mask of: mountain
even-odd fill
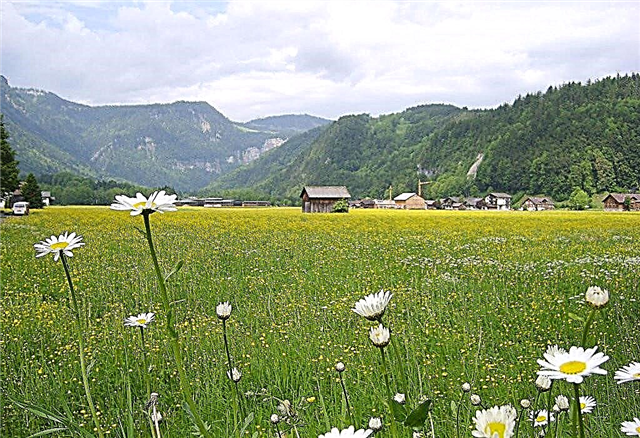
[[[148,186],[169,185],[182,190],[197,190],[222,175],[257,158],[264,152],[278,147],[292,134],[304,131],[306,126],[329,122],[306,115],[299,116],[293,115],[262,119],[245,124],[234,123],[206,102],[178,102],[167,104],[92,107],[68,101],[46,91],[11,87],[5,77],[0,78],[0,104],[12,146],[16,151],[22,173],[32,172],[39,175],[67,171],[90,177],[121,179]]]
[[[345,116],[328,126],[315,129],[290,139],[279,148],[266,154],[248,166],[241,167],[215,181],[205,189],[211,192],[233,188],[250,188],[275,197],[286,197],[295,201],[303,184],[346,185],[354,196],[381,197],[390,186],[412,188],[417,184],[415,159],[420,152],[420,141],[448,122],[470,116],[472,112],[449,105],[436,104],[414,107],[397,114],[385,115],[375,118],[366,114]]]
[[[248,128],[264,131],[277,132],[281,134],[285,134],[289,137],[318,127],[325,126],[333,121],[326,119],[305,114],[298,115],[290,114],[285,115],[273,116],[251,120],[243,125]]]
[[[365,114],[344,117],[320,131],[309,131],[305,136],[292,138],[278,149],[265,154],[250,165],[241,167],[215,181],[207,188],[210,192],[230,188],[249,188],[276,197],[296,199],[303,185],[346,185],[354,197],[383,197],[391,184],[394,194],[417,190],[418,179],[431,182],[423,188],[427,197],[485,194],[489,191],[502,191],[514,194],[544,194],[560,200],[567,199],[573,188],[579,187],[589,193],[631,190],[640,187],[640,75],[632,74],[583,84],[570,83],[538,93],[518,97],[514,102],[491,110],[466,110],[447,105],[426,105],[375,118]]]

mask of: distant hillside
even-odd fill
[[[302,184],[346,184],[354,197],[383,197],[391,184],[395,194],[407,191],[417,191],[417,179],[432,182],[424,187],[425,195],[432,198],[457,195],[476,195],[495,190],[514,194],[537,193],[549,195],[559,200],[567,199],[574,187],[580,187],[588,193],[637,189],[640,183],[640,75],[608,78],[584,85],[575,83],[549,88],[547,92],[528,95],[493,110],[470,111],[447,105],[424,105],[399,113],[373,118],[367,115],[345,116],[326,128],[315,138],[311,135],[291,139],[289,148],[299,151],[286,153],[288,143],[213,183],[208,189],[231,188],[251,188],[276,197],[297,198]]]
[[[258,130],[276,132],[281,134],[285,134],[289,137],[309,130],[318,127],[329,124],[333,121],[305,114],[297,115],[285,115],[273,116],[252,120],[244,124],[245,127]]]
[[[346,185],[355,196],[382,197],[390,184],[398,188],[414,188],[417,182],[416,156],[419,152],[418,146],[421,141],[442,125],[453,120],[470,116],[471,112],[449,105],[425,105],[409,109],[401,113],[373,118],[366,114],[342,117],[336,122],[319,130],[314,130],[293,138],[278,149],[266,154],[251,165],[239,168],[212,184],[208,189],[212,191],[222,188],[252,188],[276,197],[297,198],[303,184],[333,184]],[[272,170],[266,173],[267,168]]]
[[[276,122],[266,130],[256,126],[252,128],[231,121],[206,102],[180,102],[165,104],[90,107],[65,100],[52,93],[34,89],[23,89],[11,87],[5,77],[0,78],[0,107],[23,173],[33,172],[39,175],[65,171],[93,177],[122,179],[148,186],[169,185],[182,190],[194,190],[202,187],[221,175],[257,158],[265,151],[279,147],[297,126],[296,132],[304,130],[304,126],[311,123],[310,116],[287,116],[283,121],[287,128],[280,131]]]

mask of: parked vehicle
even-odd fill
[[[29,213],[29,204],[28,202],[24,202],[20,201],[22,202],[17,202],[13,204],[12,211],[13,211],[13,215],[28,215]]]

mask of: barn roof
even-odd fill
[[[350,194],[345,186],[305,186],[301,192],[300,197],[306,192],[310,199],[342,199],[351,198]]]
[[[395,201],[406,201],[414,196],[417,196],[417,194],[412,192],[407,192],[399,195],[394,198]]]
[[[608,195],[603,200],[603,201],[607,199],[609,197],[611,197],[621,204],[625,202],[626,197],[630,197],[631,200],[640,200],[640,194],[635,194],[629,193],[625,194],[619,193],[611,193]]]
[[[497,198],[511,198],[511,195],[510,195],[506,193],[497,192],[493,192],[489,194],[492,195]]]

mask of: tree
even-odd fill
[[[577,187],[576,187],[571,194],[568,203],[570,209],[575,210],[582,210],[589,207],[589,197],[585,191]]]
[[[19,175],[18,162],[15,158],[15,154],[8,141],[9,135],[4,126],[2,114],[0,117],[0,133],[1,147],[0,162],[1,166],[0,171],[0,195],[4,195],[6,193],[11,193],[19,187]]]
[[[32,173],[29,173],[21,189],[22,194],[26,201],[30,203],[30,208],[42,208],[43,204],[41,190],[35,177]]]

